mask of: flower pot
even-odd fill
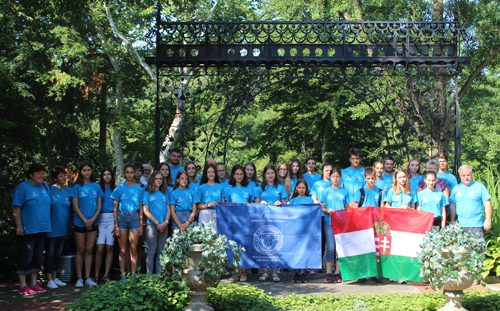
[[[189,252],[190,254],[186,261],[187,268],[185,272],[187,276],[187,286],[191,289],[188,293],[191,297],[191,304],[182,310],[185,311],[213,311],[214,309],[206,304],[206,297],[208,293],[207,289],[208,285],[204,282],[200,282],[200,273],[197,269],[199,264],[201,260],[202,255],[201,244],[195,244],[189,247]]]
[[[446,299],[446,305],[437,311],[442,311],[461,310],[468,311],[461,306],[461,300],[464,295],[463,291],[473,285],[474,281],[473,274],[469,272],[467,267],[462,267],[460,272],[458,273],[458,277],[450,282],[444,285],[443,290],[443,294]],[[462,247],[459,251],[463,254],[468,251],[470,252],[470,249],[466,249]],[[450,255],[447,250],[443,249],[443,257]]]

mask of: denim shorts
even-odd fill
[[[334,235],[332,227],[332,222],[330,221],[324,221],[324,232],[326,240],[327,247],[326,248],[326,252],[325,261],[328,262],[333,262],[337,259],[335,238]]]
[[[189,210],[187,211],[176,211],[175,213],[178,219],[181,224],[185,223],[189,218],[192,212],[193,211]],[[173,221],[172,222],[172,227],[174,228],[178,228],[177,224]]]
[[[118,211],[118,225],[120,230],[127,231],[136,231],[139,229],[140,223],[140,218],[139,213],[138,211],[134,212],[126,212]]]

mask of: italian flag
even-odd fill
[[[434,214],[430,212],[426,212],[408,209],[388,208],[370,207],[343,210],[331,213],[337,253],[343,280],[352,280],[377,276],[388,278],[415,281],[423,281],[420,275],[420,267],[418,263],[417,254],[421,250],[420,245],[426,232],[432,227]]]

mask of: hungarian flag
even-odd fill
[[[420,274],[420,267],[418,263],[417,254],[421,250],[420,245],[426,232],[432,227],[434,214],[430,212],[426,212],[409,209],[388,208],[370,207],[343,210],[331,213],[333,229],[335,236],[337,253],[343,280],[352,280],[377,276],[388,278],[415,281],[422,281]]]

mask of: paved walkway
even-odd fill
[[[258,281],[259,274],[248,273],[248,282],[238,282],[237,284],[245,285],[247,284],[255,286],[262,289],[267,293],[280,297],[292,293],[303,295],[307,294],[320,295],[325,295],[376,294],[379,295],[398,293],[397,294],[429,292],[433,292],[427,284],[416,282],[411,282],[407,284],[392,283],[387,280],[380,284],[371,281],[361,284],[354,281],[349,281],[342,284],[324,283],[324,273],[311,275],[308,275],[308,283],[292,283],[294,273],[288,272],[281,274],[281,282],[273,282],[270,280],[263,282]],[[87,291],[89,287],[77,288],[71,285],[54,290],[47,289],[46,293],[29,296],[23,296],[18,294],[18,285],[13,283],[0,285],[0,311],[6,310],[10,311],[19,310],[62,310],[63,306],[75,300],[82,293]],[[500,290],[500,277],[491,277],[487,288],[476,285],[472,289],[489,290]],[[220,283],[227,284],[231,283],[230,278],[226,277]]]

